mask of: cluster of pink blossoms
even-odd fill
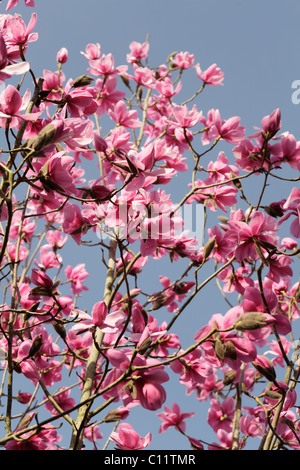
[[[6,432],[0,438],[0,444],[8,450],[49,450],[59,448],[63,437],[53,422],[64,417],[64,426],[70,425],[70,449],[81,449],[88,440],[96,450],[101,443],[105,425],[126,420],[108,435],[118,450],[139,450],[151,445],[152,433],[142,438],[129,422],[136,407],[155,412],[159,434],[174,426],[191,449],[244,449],[249,438],[259,438],[261,448],[300,448],[300,433],[296,386],[300,371],[296,356],[290,356],[295,346],[289,336],[299,315],[299,280],[294,280],[294,265],[299,256],[300,220],[300,191],[296,185],[298,177],[285,178],[293,184],[289,192],[266,204],[264,191],[277,171],[283,167],[292,172],[300,170],[300,144],[293,135],[281,131],[281,116],[279,108],[264,117],[255,134],[247,136],[238,116],[224,118],[218,109],[210,109],[205,116],[197,104],[179,100],[185,71],[190,70],[199,78],[199,89],[194,99],[208,86],[223,85],[224,74],[216,63],[203,70],[189,51],[176,53],[156,68],[148,67],[149,43],[131,42],[125,65],[115,66],[113,54],[104,54],[99,43],[87,45],[82,54],[87,61],[85,73],[74,79],[66,77],[63,67],[69,60],[66,47],[57,52],[57,70],[44,69],[42,78],[35,76],[30,64],[30,43],[39,39],[36,32],[37,16],[34,12],[27,26],[19,15],[0,15],[0,78],[6,86],[0,97],[0,122],[7,144],[1,155],[0,266],[4,288],[0,314],[0,347],[4,355],[2,367],[10,385],[22,377],[22,389],[18,393],[9,385],[2,398],[7,400]],[[201,436],[202,423],[195,437],[187,433],[185,419],[194,417],[196,411],[182,412],[180,406],[168,397],[165,385],[171,378],[199,401],[208,403],[207,423],[216,435],[216,442],[207,443]],[[208,322],[202,323],[198,310],[207,307],[191,303],[195,296],[200,299],[207,283],[215,280],[231,306],[225,313],[214,313]],[[184,205],[199,204],[205,208],[207,221],[203,229],[205,243],[188,233],[179,210]],[[195,331],[189,347],[183,347],[181,333],[175,332],[176,320],[190,304],[195,310]],[[66,263],[64,253],[68,245],[72,251],[84,246],[95,250],[95,273],[89,273],[85,262]],[[190,171],[191,181],[181,202],[176,205],[166,189],[174,177]],[[181,277],[157,275],[161,291],[155,290],[152,264],[167,261],[183,265]],[[101,257],[107,274],[101,293],[93,291],[88,285],[90,275],[100,277]],[[263,175],[265,180],[255,203],[249,201],[247,183]],[[13,78],[24,73],[34,77],[32,91],[13,84]],[[231,155],[220,148],[212,161],[205,155],[223,143],[232,145]],[[141,281],[141,275],[149,269],[153,284]],[[75,385],[81,394],[82,404],[76,401],[72,392]],[[94,166],[91,180],[87,176],[86,162]],[[42,405],[51,422],[40,417],[39,410]],[[14,404],[25,407],[20,416],[14,410]],[[9,0],[8,10],[18,5],[18,0]],[[25,1],[26,6],[36,6],[32,0]]]

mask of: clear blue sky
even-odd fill
[[[69,49],[69,61],[64,67],[65,76],[75,78],[85,72],[87,63],[80,53],[89,42],[100,42],[103,53],[113,53],[116,65],[125,64],[130,41],[143,42],[148,34],[150,43],[149,62],[152,66],[158,65],[173,51],[188,51],[195,55],[195,61],[205,68],[215,62],[225,73],[224,86],[207,88],[196,105],[206,113],[209,108],[219,108],[222,117],[227,118],[238,114],[241,118],[241,124],[247,127],[247,133],[251,134],[254,126],[260,126],[261,118],[278,107],[282,110],[282,130],[288,130],[300,140],[300,106],[292,103],[292,82],[300,78],[300,31],[299,27],[300,3],[296,0],[254,0],[250,2],[239,0],[184,0],[84,0],[36,0],[36,8],[25,8],[21,0],[20,5],[8,13],[20,12],[27,21],[33,11],[37,12],[38,19],[36,30],[39,34],[39,41],[30,45],[28,57],[37,76],[45,69],[56,70],[56,52],[62,47]],[[151,431],[153,435],[153,449],[177,449],[186,444],[176,431],[168,431],[160,436],[156,434],[161,421],[148,411],[140,410],[130,421],[142,436]],[[196,438],[216,439],[206,424],[205,407],[192,397],[185,397],[183,386],[178,392],[170,385],[166,385],[169,393],[166,405],[171,406],[173,400],[183,404],[183,411],[197,411],[197,418],[187,420],[187,432]],[[211,313],[226,312],[226,306],[221,298],[213,300],[215,286],[208,290],[207,298],[201,300],[207,308],[207,319]],[[187,319],[180,327],[191,333],[195,330],[193,324],[200,321],[196,318],[198,301],[190,307]],[[188,75],[192,92],[197,85],[192,75]],[[92,266],[90,255],[83,250],[88,266]],[[3,0],[0,8],[3,13],[7,2]],[[268,195],[277,199],[270,187]],[[164,320],[161,313],[158,320]],[[77,262],[83,262],[81,257]],[[170,274],[166,268],[165,274]]]

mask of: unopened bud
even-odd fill
[[[204,247],[203,254],[203,261],[205,261],[209,256],[213,250],[215,246],[215,241],[216,243],[215,237],[211,237],[205,245]]]
[[[54,320],[52,323],[54,329],[63,340],[65,340],[66,336],[66,330],[62,322],[60,321]]]
[[[239,331],[255,330],[266,326],[267,322],[264,317],[262,313],[258,312],[248,312],[244,314],[235,322],[234,327],[236,329]]]
[[[60,49],[57,54],[57,62],[61,64],[66,63],[68,59],[68,50],[64,47]]]
[[[168,298],[166,294],[159,294],[158,296],[157,294],[155,301],[153,303],[151,310],[156,310],[162,307],[165,303],[167,299]]]
[[[225,356],[225,350],[224,345],[220,339],[217,339],[214,344],[214,349],[215,353],[219,359],[223,361]]]
[[[42,335],[38,335],[33,341],[28,354],[29,357],[33,357],[40,349],[43,343]]]
[[[232,181],[236,188],[240,190],[242,189],[242,186],[240,181],[238,177],[231,171],[230,174],[230,178],[234,178],[233,179]]]
[[[129,414],[129,410],[126,408],[121,406],[121,407],[118,408],[110,411],[106,416],[103,421],[106,422],[113,422],[125,419],[127,418]]]
[[[31,138],[26,142],[26,146],[31,148],[35,150],[37,152],[53,143],[54,139],[57,134],[58,130],[63,127],[63,123],[56,121],[53,122],[56,124],[50,123],[49,123],[39,132],[37,136]]]
[[[87,75],[83,75],[78,77],[74,80],[72,87],[74,88],[86,86],[90,85],[93,81],[94,79],[91,77]]]
[[[32,396],[31,394],[24,392],[19,392],[17,396],[16,395],[16,399],[19,403],[23,404],[27,404],[30,400]]]
[[[273,364],[267,357],[263,356],[257,356],[257,358],[252,363],[252,364],[258,372],[268,380],[273,383],[276,379],[276,372]]]
[[[232,370],[230,370],[224,374],[223,380],[223,384],[226,385],[230,385],[235,380],[236,376],[236,371]]]
[[[224,353],[225,357],[227,357],[232,360],[236,360],[237,356],[237,352],[235,347],[233,343],[231,341],[227,341],[224,345]]]

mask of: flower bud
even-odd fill
[[[94,132],[93,136],[93,140],[95,148],[97,152],[103,152],[107,149],[108,145],[105,140],[105,139],[100,136],[97,132]]]
[[[67,339],[66,338],[66,330],[63,324],[63,322],[57,320],[53,320],[52,323],[54,329],[63,340]]]
[[[240,331],[254,330],[267,326],[268,323],[262,313],[258,312],[248,312],[244,314],[234,323],[234,328]]]
[[[215,353],[219,359],[223,361],[225,356],[225,352],[224,345],[220,339],[217,339],[214,344],[214,349]]]
[[[90,85],[93,81],[94,79],[91,77],[87,75],[83,75],[78,77],[74,80],[72,87],[74,88],[86,86]]]
[[[223,379],[223,384],[226,385],[230,385],[234,380],[236,376],[236,371],[232,370],[225,372]]]
[[[211,237],[213,238],[210,238],[206,244],[205,244],[203,252],[203,262],[207,259],[213,250],[215,246],[215,241],[216,243],[215,237]]]
[[[276,372],[273,363],[266,357],[260,355],[256,357],[255,361],[252,362],[252,364],[259,373],[266,378],[271,382],[275,381],[276,379]]]
[[[18,392],[18,395],[16,397],[17,401],[22,404],[27,404],[30,400],[32,396],[31,394],[24,392]]]
[[[67,62],[68,58],[68,50],[64,47],[60,49],[57,54],[57,62],[61,64],[63,64]]]
[[[109,412],[105,417],[103,421],[106,422],[113,422],[125,419],[128,417],[129,413],[129,409],[121,406],[119,408],[109,411]]]
[[[231,341],[227,341],[224,345],[224,353],[225,357],[227,357],[232,360],[236,360],[237,356],[237,352],[235,347],[233,343]]]
[[[37,354],[41,347],[43,343],[42,335],[38,335],[33,341],[28,354],[29,357],[33,357],[36,353]]]

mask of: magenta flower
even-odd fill
[[[175,427],[175,429],[180,431],[185,432],[186,427],[186,423],[183,421],[187,418],[195,416],[195,412],[191,412],[181,413],[180,407],[177,403],[173,403],[171,408],[165,406],[165,411],[157,414],[157,415],[163,422],[159,429],[159,433],[164,432],[171,427]]]
[[[141,437],[133,428],[129,423],[121,423],[118,428],[118,432],[113,432],[109,435],[111,440],[116,443],[116,449],[123,450],[138,450],[143,449],[151,443],[152,437],[151,433],[148,433],[145,437]]]
[[[97,327],[105,333],[117,333],[119,330],[120,325],[121,325],[125,318],[125,313],[121,311],[116,311],[109,313],[108,312],[107,306],[104,301],[101,301],[96,303],[93,307],[92,312],[92,316],[82,311],[76,313],[75,317],[79,322],[71,328],[79,333]]]
[[[76,404],[75,400],[71,397],[69,396],[71,391],[64,388],[60,388],[57,393],[56,392],[53,396],[54,401],[58,404],[61,409],[66,411],[76,405]],[[49,400],[46,401],[45,409],[50,412],[53,416],[58,414],[58,412]],[[43,398],[46,399],[46,397]]]
[[[222,403],[215,399],[211,399],[211,406],[208,412],[208,423],[212,428],[216,432],[220,430],[226,431],[229,434],[232,430],[232,421],[234,416],[235,410],[235,403],[233,397],[225,398]]]
[[[172,61],[173,66],[176,67],[183,69],[187,69],[192,67],[194,62],[194,54],[190,54],[189,52],[182,52],[182,51],[179,53],[177,53]]]
[[[193,127],[199,123],[201,119],[202,115],[202,111],[198,111],[196,106],[195,104],[191,110],[190,111],[186,105],[180,106],[173,106],[172,110],[175,121],[172,121],[172,125],[173,124],[178,127],[185,128],[183,129]]]
[[[126,57],[128,63],[138,63],[142,60],[146,59],[148,56],[149,47],[149,43],[147,42],[141,43],[134,41],[129,45],[130,52]]]
[[[1,81],[6,79],[12,76],[13,75],[18,75],[26,73],[29,69],[30,68],[30,64],[29,63],[24,61],[17,63],[13,64],[9,64],[7,50],[5,42],[3,37],[1,33],[0,35],[0,79]]]
[[[209,85],[223,85],[224,74],[221,70],[216,64],[212,64],[209,68],[204,71],[201,70],[200,65],[201,64],[197,64],[195,67],[197,76],[206,84]]]
[[[38,38],[38,33],[32,33],[37,21],[37,17],[36,13],[32,13],[27,27],[23,20],[20,16],[16,15],[10,18],[8,22],[9,32],[6,39],[9,46],[15,45],[26,47],[28,42],[35,42]]]
[[[214,124],[217,131],[220,137],[224,140],[230,143],[235,144],[240,142],[244,138],[245,134],[245,127],[240,125],[240,119],[238,116],[234,116],[226,120],[222,120],[220,116],[219,110],[217,110],[214,117]]]
[[[130,382],[127,380],[119,383],[103,394],[108,398],[117,396],[123,400],[125,406],[131,403],[140,403],[143,408],[154,411],[160,408],[166,400],[166,392],[161,384],[169,380],[169,376],[164,370],[164,366],[160,366],[158,361],[151,359],[147,359],[138,353],[133,362],[133,367],[143,367],[150,365],[155,367],[139,369],[132,373],[130,377]],[[108,373],[103,382],[102,387],[109,388],[109,385],[120,377],[130,364],[131,351],[126,352],[115,349],[111,349],[106,351],[107,356],[114,368]]]
[[[109,111],[108,113],[112,120],[118,123],[118,124],[128,128],[136,128],[140,127],[142,123],[140,122],[138,118],[138,114],[136,110],[129,110],[124,102],[125,101],[119,101],[114,107],[114,109]]]
[[[24,99],[18,90],[14,86],[9,84],[5,89],[0,95],[0,104],[1,108],[0,115],[0,121],[5,125],[8,118],[10,119],[9,123],[9,127],[17,127],[22,120],[32,121],[38,118],[41,114],[41,112],[36,112],[32,113],[22,114],[25,110],[27,105],[27,98],[29,98],[28,94],[24,95]]]
[[[66,234],[70,234],[77,244],[80,245],[82,235],[87,232],[89,224],[88,219],[81,214],[80,207],[74,204],[69,204],[64,207],[63,212],[64,217],[63,222],[63,232]]]
[[[8,0],[7,7],[6,6],[6,11],[7,11],[17,6],[19,2],[19,0]],[[25,6],[28,7],[35,7],[35,1],[33,0],[24,0],[25,2]]]
[[[86,47],[85,52],[81,52],[82,55],[87,59],[93,61],[91,60],[96,60],[100,58],[101,56],[101,47],[99,43],[93,44],[95,43],[88,43]]]
[[[259,245],[261,253],[265,253],[265,248],[270,246],[274,241],[274,236],[271,234],[275,232],[274,223],[271,227],[270,220],[263,212],[256,211],[251,216],[249,224],[242,221],[229,221],[228,224],[237,237],[238,245],[235,251],[236,259],[240,262],[251,258],[255,260],[258,259],[258,255],[257,246]]]
[[[154,89],[156,86],[156,80],[154,71],[150,69],[147,67],[141,67],[136,64],[133,64],[134,74],[134,80],[139,84],[145,87],[150,89]]]
[[[89,275],[85,268],[85,265],[86,264],[82,263],[77,265],[74,269],[72,266],[68,265],[65,270],[65,274],[67,279],[71,281],[71,289],[74,295],[78,294],[84,290],[88,290],[88,288],[87,287],[83,285],[83,283]]]

